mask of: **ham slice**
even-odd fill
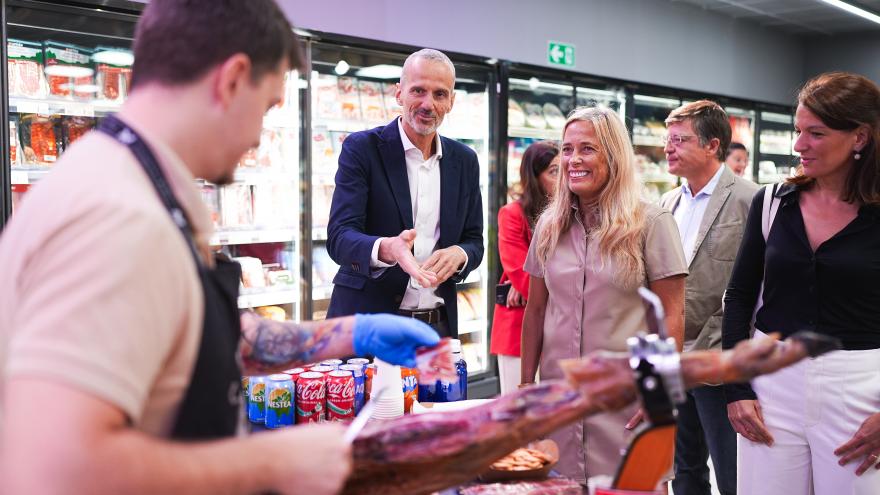
[[[495,461],[522,446],[584,416],[625,406],[637,398],[627,355],[599,352],[567,365],[569,380],[549,381],[515,391],[487,404],[461,411],[407,416],[395,420],[369,424],[353,443],[354,470],[341,493],[352,495],[425,495],[473,480]],[[692,352],[681,356],[681,368],[685,386],[690,387],[711,380],[722,382],[745,381],[762,374],[770,373],[806,357],[831,350],[826,338],[812,334],[795,336],[782,344],[770,339],[743,341],[732,352]]]

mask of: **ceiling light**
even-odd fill
[[[122,66],[127,67],[133,65],[134,59],[133,54],[130,52],[122,50],[110,49],[99,49],[91,56],[94,62],[118,66]]]
[[[45,73],[49,76],[56,76],[74,78],[79,78],[92,76],[95,72],[92,68],[68,65],[50,65],[45,68]]]
[[[880,24],[880,16],[868,11],[845,2],[840,0],[820,0],[828,4],[856,15],[872,22]]]
[[[348,72],[350,68],[350,65],[344,60],[340,60],[336,65],[334,68],[334,72],[338,75],[342,76]]]
[[[355,75],[359,77],[364,77],[378,79],[400,79],[403,69],[401,66],[386,64],[379,64],[371,66],[364,67],[356,71]]]

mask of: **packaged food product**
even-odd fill
[[[508,125],[512,127],[524,127],[526,123],[525,113],[520,104],[511,98],[508,101]]]
[[[98,86],[99,90],[98,95],[101,99],[113,101],[123,101],[128,95],[131,83],[133,56],[129,50],[119,48],[99,46],[95,48],[92,58],[95,65]]]
[[[386,120],[390,121],[392,119],[402,115],[402,107],[397,103],[396,94],[397,88],[396,83],[382,83],[383,99],[386,117]]]
[[[251,189],[249,185],[236,183],[220,188],[220,199],[222,219],[222,225],[226,228],[238,228],[253,225],[253,207]]]
[[[252,257],[237,257],[232,259],[241,266],[242,287],[247,288],[264,288],[266,285],[261,259]]]
[[[95,127],[95,118],[72,116],[64,116],[61,121],[62,133],[62,140],[64,148],[65,149],[78,139]]]
[[[561,129],[564,127],[566,119],[559,107],[551,103],[545,103],[543,106],[543,111],[545,119],[550,128],[555,129]]]
[[[287,317],[286,312],[281,307],[275,306],[264,306],[260,307],[256,307],[254,311],[261,317],[276,321],[286,321]]]
[[[220,213],[220,202],[218,189],[216,185],[204,183],[200,188],[201,195],[203,202],[207,207],[211,217],[214,228],[218,228],[221,222]]]
[[[547,122],[544,116],[542,106],[535,103],[525,103],[524,106],[527,126],[533,128],[542,129],[547,128]]]
[[[366,121],[374,123],[384,122],[386,117],[383,99],[381,83],[363,80],[359,80],[358,87],[360,94],[360,100],[364,118]]]
[[[317,74],[312,77],[313,101],[314,113],[318,119],[342,119],[342,107],[340,102],[338,78],[333,75],[321,74]]]
[[[71,44],[55,42],[50,40],[43,43],[43,52],[46,76],[48,80],[49,94],[53,96],[87,98],[93,97],[97,89],[94,83],[94,69],[91,62],[92,51],[84,47]]]
[[[15,120],[10,120],[9,124],[10,132],[9,130],[10,142],[10,154],[11,164],[14,166],[18,164],[19,153],[18,152],[18,138],[17,125]]]
[[[61,119],[57,116],[50,116],[35,114],[24,114],[20,116],[21,134],[21,145],[25,163],[35,165],[52,165],[59,157],[60,132],[58,125]]]
[[[359,96],[357,79],[353,77],[338,77],[338,84],[339,99],[341,103],[342,115],[342,119],[353,120],[362,120],[361,104]]]
[[[15,96],[35,98],[41,98],[46,95],[47,85],[43,69],[43,50],[41,44],[22,40],[9,39],[7,43],[8,90],[10,96]]]

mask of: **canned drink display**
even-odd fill
[[[266,376],[250,376],[249,381],[248,408],[248,421],[256,423],[265,423],[265,394]]]
[[[413,403],[418,397],[418,371],[413,368],[401,368],[401,376],[403,384],[404,402],[404,413],[407,414],[411,413]]]
[[[242,376],[241,381],[243,391],[242,392],[245,399],[246,400],[248,399],[249,389],[248,391],[249,380],[249,376]]]
[[[325,381],[325,377],[322,373],[316,372],[305,372],[300,374],[296,384],[295,408],[296,414],[295,420],[296,424],[311,423],[320,422],[324,420],[325,397],[326,392]]]
[[[344,362],[340,359],[330,359],[322,361],[321,361],[320,365],[323,366],[328,366],[333,368],[334,369],[338,369],[340,365],[344,364]]]
[[[354,418],[354,400],[355,380],[350,371],[344,370],[337,370],[329,373],[327,380],[326,403],[327,401],[327,421],[342,421]]]
[[[363,368],[358,364],[346,364],[340,366],[339,370],[344,371],[350,371],[354,379],[354,411],[355,415],[359,413],[365,402],[365,378]]]
[[[372,387],[372,382],[374,377],[376,373],[377,367],[375,364],[371,363],[366,366],[365,372],[365,402],[370,400]]]
[[[304,368],[293,368],[295,369],[291,369],[283,371],[283,373],[289,376],[293,382],[296,382],[300,374],[306,371]]]
[[[265,390],[265,426],[268,428],[279,428],[289,426],[294,423],[294,416],[293,409],[295,393],[294,392],[294,382],[288,374],[274,374],[269,376]]]
[[[335,368],[325,365],[316,365],[318,366],[313,366],[310,371],[313,372],[318,372],[326,375],[328,373],[332,371],[335,371]]]

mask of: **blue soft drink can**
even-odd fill
[[[265,426],[268,428],[280,428],[293,425],[294,421],[294,385],[290,375],[284,374],[274,374],[269,376],[265,386]]]
[[[355,387],[354,398],[354,411],[355,415],[358,414],[365,403],[365,376],[363,368],[358,364],[347,364],[339,366],[339,370],[344,371],[350,371],[354,378]]]
[[[370,360],[365,358],[351,358],[347,360],[347,364],[352,365],[357,365],[361,366],[361,367],[364,372],[366,371],[366,367],[370,364]]]
[[[265,423],[265,391],[267,376],[252,376],[249,378],[248,395],[248,421],[255,423]]]

